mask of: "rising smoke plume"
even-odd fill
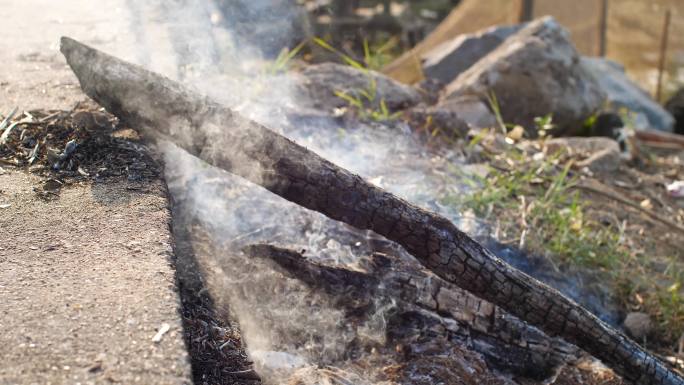
[[[299,207],[239,178],[212,168],[168,144],[159,143],[165,159],[167,183],[193,236],[196,246],[210,249],[211,259],[204,261],[220,302],[229,305],[231,314],[238,320],[250,354],[264,380],[276,384],[293,375],[326,365],[343,368],[358,377],[353,383],[374,383],[380,375],[376,366],[359,370],[350,366],[350,347],[361,344],[382,344],[385,336],[385,315],[392,310],[392,303],[376,303],[373,316],[362,325],[344,323],[344,316],[324,295],[314,292],[298,281],[284,275],[265,261],[248,258],[240,249],[251,243],[269,243],[304,251],[305,256],[328,264],[358,268],[359,259],[373,251],[371,244],[379,238],[373,234],[355,229]],[[305,118],[310,104],[298,93],[300,77],[294,74],[272,74],[263,68],[275,45],[286,41],[288,26],[273,29],[273,20],[299,14],[274,7],[275,15],[267,13],[263,3],[245,1],[232,4],[177,2],[162,7],[153,3],[130,3],[132,12],[139,12],[134,29],[148,31],[161,22],[167,49],[147,34],[139,32],[148,50],[138,55],[142,64],[187,84],[300,143],[335,163],[408,200],[444,215],[471,233],[477,230],[461,219],[455,209],[438,204],[441,196],[459,193],[461,187],[452,182],[459,179],[451,172],[449,164],[458,159],[458,153],[435,156],[426,152],[400,121],[387,125],[358,122],[346,124],[331,117]],[[240,131],[240,126],[204,125],[205,129]],[[410,263],[413,259],[397,247],[394,254]],[[146,16],[151,14],[161,18],[152,23]],[[248,32],[239,26],[246,24],[253,28]],[[188,130],[179,122],[175,130]],[[250,159],[244,159],[244,167],[251,167]],[[226,151],[218,146],[212,151]],[[255,142],[261,138],[246,138]]]
[[[246,244],[263,242],[306,251],[306,256],[334,265],[355,266],[359,258],[370,253],[369,238],[373,236],[299,207],[239,178],[211,168],[169,144],[159,143],[164,155],[167,181],[174,199],[183,209],[178,211],[189,218],[184,223],[195,224],[195,241],[201,238],[213,252],[213,260],[204,264],[212,269],[213,285],[221,288],[219,303],[227,303],[233,316],[238,320],[251,357],[263,379],[276,384],[298,372],[321,366],[344,367],[347,373],[356,371],[346,367],[350,346],[366,342],[383,344],[385,332],[384,313],[391,310],[391,304],[377,304],[376,313],[365,325],[346,324],[341,310],[334,308],[326,297],[311,290],[298,281],[282,274],[265,261],[247,258],[240,250]],[[317,152],[328,159],[408,199],[436,208],[436,191],[445,189],[443,181],[446,172],[443,159],[433,159],[400,127],[372,126],[362,123],[342,128],[334,118],[322,118],[312,122],[296,118],[308,105],[297,92],[297,77],[289,74],[272,74],[263,70],[276,45],[291,43],[298,14],[286,1],[269,12],[262,2],[243,1],[231,5],[177,2],[165,8],[160,15],[172,44],[164,51],[140,53],[142,64],[182,81]],[[131,3],[132,10],[139,13],[137,29],[151,29],[144,15],[155,14],[155,4]],[[379,375],[377,368],[357,371],[355,383],[373,383]],[[240,130],[240,127],[215,127],[226,130]],[[273,20],[280,20],[280,28],[273,28]],[[155,41],[147,41],[146,47],[154,47]]]

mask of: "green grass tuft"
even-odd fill
[[[494,228],[500,228],[500,241],[515,244],[529,252],[545,256],[559,266],[577,266],[601,272],[606,278],[606,284],[612,287],[617,298],[628,308],[646,311],[658,322],[658,334],[661,341],[671,342],[684,334],[684,264],[680,258],[664,258],[656,254],[646,254],[652,248],[634,247],[634,237],[642,237],[638,234],[626,233],[625,224],[607,224],[598,220],[591,201],[583,199],[577,186],[578,180],[571,172],[573,160],[559,154],[541,158],[533,157],[514,147],[510,147],[501,154],[490,154],[486,175],[460,175],[471,191],[465,194],[446,196],[441,202],[472,213]],[[485,139],[477,135],[467,147],[470,150]],[[665,268],[663,260],[668,261]]]

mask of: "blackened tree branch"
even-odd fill
[[[148,137],[166,138],[185,150],[211,164],[258,184],[290,201],[361,229],[370,229],[401,245],[426,267],[445,280],[452,283],[538,327],[551,336],[559,336],[576,345],[598,358],[627,380],[640,384],[684,384],[684,379],[651,354],[580,306],[557,291],[505,263],[460,230],[448,220],[434,213],[426,211],[371,184],[284,137],[164,77],[100,52],[68,38],[62,38],[61,50],[80,82],[83,91],[110,112],[139,129]]]

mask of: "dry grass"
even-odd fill
[[[456,205],[489,223],[500,240],[545,257],[558,266],[578,266],[600,272],[618,296],[626,311],[645,311],[657,320],[658,328],[654,346],[675,350],[684,330],[684,253],[680,246],[684,243],[684,232],[654,217],[665,217],[680,226],[684,224],[684,210],[665,193],[664,183],[668,180],[684,177],[684,154],[667,154],[645,153],[641,160],[631,166],[623,165],[617,173],[590,176],[575,166],[580,158],[563,154],[541,156],[541,142],[529,142],[522,146],[511,146],[501,151],[484,151],[481,159],[487,166],[487,175],[467,177],[473,192],[464,196],[447,197],[444,202]],[[582,188],[589,185],[601,187],[611,193],[596,193],[601,190]],[[477,147],[487,148],[485,137]],[[628,206],[624,202],[637,203]]]

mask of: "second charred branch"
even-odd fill
[[[210,164],[247,179],[290,201],[361,229],[369,229],[401,245],[422,264],[446,281],[450,282],[536,326],[551,336],[559,336],[590,353],[629,381],[640,384],[684,384],[684,379],[654,356],[574,302],[555,290],[505,263],[446,219],[434,213],[422,209],[379,188],[284,137],[169,79],[101,52],[68,38],[62,38],[61,49],[85,93],[116,116],[142,131],[147,137],[166,139]]]
[[[578,360],[581,355],[577,348],[561,340],[550,338],[535,328],[503,311],[499,308],[412,265],[377,252],[361,260],[364,272],[315,263],[296,251],[265,244],[249,245],[242,250],[249,256],[271,260],[284,273],[301,281],[313,289],[326,293],[337,307],[344,309],[348,317],[359,323],[367,322],[380,309],[386,309],[388,344],[411,347],[411,342],[438,337],[459,346],[467,346],[484,356],[489,366],[519,376],[541,380],[551,377],[558,366]]]

